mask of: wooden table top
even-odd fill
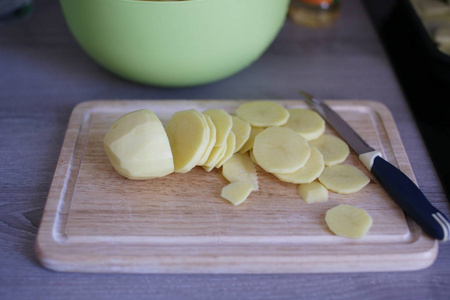
[[[45,269],[37,262],[34,247],[37,232],[71,112],[78,103],[89,100],[108,99],[296,99],[298,87],[309,91],[324,99],[363,99],[381,101],[392,111],[413,170],[421,188],[434,205],[448,215],[449,206],[388,59],[361,2],[356,0],[344,0],[342,14],[338,22],[326,29],[314,30],[299,27],[288,21],[271,47],[257,62],[234,76],[216,83],[193,88],[167,89],[144,86],[123,80],[107,72],[91,61],[75,42],[66,27],[58,2],[50,0],[41,0],[36,3],[35,11],[29,19],[0,27],[0,190],[0,299],[160,299],[382,299],[445,299],[450,293],[450,243],[441,244],[436,262],[425,270],[410,272],[351,273],[331,274],[202,275],[156,274],[150,275],[59,273]]]

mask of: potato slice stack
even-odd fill
[[[174,113],[165,128],[165,135],[157,116],[147,110],[131,113],[118,120],[109,131],[104,141],[106,152],[116,170],[126,177],[133,179],[143,179],[164,176],[173,171],[179,173],[187,173],[195,167],[200,166],[209,172],[215,168],[222,168],[222,174],[231,183],[223,188],[221,196],[235,205],[239,205],[247,199],[251,192],[259,189],[257,174],[255,164],[282,181],[299,185],[298,192],[301,198],[307,203],[323,202],[328,200],[328,190],[342,194],[356,193],[369,183],[369,178],[357,168],[342,164],[349,155],[349,147],[344,141],[333,135],[325,134],[325,121],[315,112],[307,109],[293,108],[288,110],[274,101],[254,101],[242,104],[237,109],[234,116],[222,109],[209,109],[203,112],[192,109]],[[152,147],[155,142],[155,137],[143,143],[146,134],[154,134],[158,140],[166,141],[156,148]],[[346,222],[351,219],[345,213],[348,208],[341,208],[341,213],[337,213],[330,224],[335,224],[340,215],[345,215]],[[173,157],[173,163],[159,163],[154,161]],[[143,170],[148,166],[155,166],[155,170]],[[341,230],[332,230],[337,226],[331,225],[332,231],[338,234]],[[345,236],[361,237],[360,235],[351,233]],[[135,148],[124,144],[130,140]],[[148,155],[142,155],[142,150],[149,150]],[[167,146],[169,142],[172,156]],[[362,231],[367,232],[367,228]]]
[[[352,166],[340,166],[336,168],[331,168],[344,162],[350,153],[348,145],[341,139],[332,135],[325,134],[325,122],[316,112],[306,109],[294,108],[288,110],[276,103],[268,101],[256,101],[241,105],[236,111],[237,116],[247,121],[252,125],[249,138],[239,152],[243,153],[248,152],[251,160],[266,171],[271,173],[280,180],[285,182],[304,185],[306,186],[299,188],[299,195],[308,203],[320,202],[327,198],[324,193],[327,189],[337,193],[346,194],[356,192],[363,188],[370,181],[362,172]]]
[[[159,172],[150,170],[146,172],[142,170],[152,158],[147,155],[138,161],[139,155],[135,154],[133,148],[124,143],[129,140],[146,141],[144,136],[136,135],[134,123],[151,113],[156,121],[143,135],[158,131],[157,139],[169,141],[173,159],[173,171],[179,173],[187,173],[196,166],[201,166],[208,172],[215,168],[224,167],[223,173],[230,183],[238,181],[247,181],[258,190],[256,171],[253,162],[282,181],[295,184],[307,184],[317,181],[329,190],[344,194],[356,192],[365,186],[369,180],[362,172],[351,166],[337,166],[346,160],[349,153],[349,148],[346,143],[336,136],[325,134],[325,121],[315,112],[307,109],[293,108],[288,110],[274,101],[255,101],[242,104],[237,109],[234,116],[220,108],[210,109],[202,112],[192,109],[174,113],[165,128],[166,137],[158,125],[157,117],[150,111],[139,111],[128,114],[117,121],[110,130],[105,139],[105,148],[111,161],[118,172],[131,179],[144,179],[167,175],[170,171]],[[153,135],[148,140],[154,141],[147,146],[154,157],[171,157],[166,148],[162,154],[159,148],[152,149],[155,139]],[[300,189],[304,191],[310,191],[307,202],[315,202],[311,195],[322,195],[319,189],[320,185],[314,184]],[[141,168],[134,175],[132,166],[127,172],[128,165],[133,166],[133,164]],[[113,134],[130,138],[116,138],[118,142],[112,142]],[[230,173],[241,174],[236,176]]]
[[[237,116],[249,122],[252,126],[249,138],[239,152],[243,153],[248,152],[250,160],[282,181],[297,184],[300,197],[307,203],[328,202],[328,190],[342,194],[347,194],[359,191],[369,183],[369,178],[357,168],[349,165],[339,165],[346,160],[350,152],[348,145],[341,139],[332,135],[325,134],[325,122],[317,113],[310,110],[297,108],[286,110],[275,103],[258,101],[241,105],[236,112]],[[366,234],[372,225],[372,218],[363,209],[348,205],[341,205],[327,211],[326,224],[335,235],[353,238],[361,238]],[[229,166],[225,163],[223,174],[230,182],[241,180],[249,182],[254,181],[253,169],[243,167],[244,161],[247,166],[250,162],[247,156],[241,156],[231,160]],[[232,189],[232,183],[224,188],[222,195],[236,205],[243,202],[243,192],[232,200],[226,192]],[[248,186],[244,196],[249,196]],[[229,174],[240,174],[233,177]]]
[[[208,150],[208,147],[211,129],[204,115],[195,110],[188,110],[184,111],[180,111],[175,113],[165,128],[170,144],[174,160],[175,172],[182,173],[188,172],[198,164],[201,159],[203,159],[204,152]]]

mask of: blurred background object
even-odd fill
[[[0,0],[0,25],[6,24],[14,20],[22,19],[30,15],[33,9],[33,0]]]
[[[400,84],[409,104],[440,179],[449,199],[450,193],[450,159],[447,146],[450,139],[450,124],[448,120],[450,116],[450,82],[450,57],[439,49],[437,45],[433,40],[433,35],[427,34],[427,27],[433,32],[433,26],[444,21],[447,9],[434,11],[430,7],[436,6],[443,7],[450,5],[445,1],[437,0],[394,0],[363,0],[365,4],[393,66]],[[427,11],[428,17],[424,18],[424,11]],[[421,2],[421,5],[414,5]]]
[[[289,16],[291,20],[300,25],[306,26],[308,27],[319,28],[328,26],[335,22],[339,16],[340,12],[340,0],[292,0],[289,11]]]
[[[257,60],[272,43],[284,24],[290,0],[277,0],[177,1],[168,2],[162,1],[96,0],[59,0],[69,28],[77,41],[93,60],[106,69],[121,77],[144,84],[168,87],[180,87],[200,85],[224,79],[242,70]]]

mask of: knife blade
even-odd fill
[[[430,236],[441,241],[448,241],[450,233],[450,221],[445,215],[432,205],[419,188],[400,170],[382,158],[381,153],[377,151],[366,143],[353,129],[349,124],[345,121],[332,109],[327,105],[310,94],[300,90],[300,93],[309,105],[321,115],[339,134],[359,156],[359,158],[364,165],[375,177],[398,206],[409,216]]]

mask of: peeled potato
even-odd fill
[[[233,116],[232,119],[233,123],[231,131],[235,134],[236,139],[236,143],[235,152],[239,151],[245,143],[246,143],[250,136],[251,129],[251,125],[247,122],[239,118],[240,117]]]
[[[253,186],[253,190],[258,190],[258,180],[255,166],[247,153],[235,153],[228,161],[223,164],[222,169],[222,174],[230,183],[238,181],[245,181],[251,183]]]
[[[129,113],[119,118],[108,131],[103,140],[105,151],[115,170],[121,175],[130,179],[141,180],[164,176],[174,172],[174,163],[169,141],[163,126],[157,116],[151,111],[147,109],[143,109]]]
[[[345,161],[349,154],[350,153],[348,145],[341,139],[335,136],[331,135],[324,134],[317,139],[310,141],[310,144],[317,147],[320,152],[322,153],[325,164],[325,166],[331,166],[336,165]]]
[[[222,158],[217,162],[215,166],[216,168],[220,168],[225,162],[231,158],[235,151],[235,146],[236,140],[235,136],[233,132],[230,132],[230,133],[227,139],[227,147],[225,152]]]
[[[298,187],[298,192],[302,199],[307,203],[311,203],[324,202],[328,201],[328,190],[320,183],[316,181],[310,183],[300,184]]]
[[[354,193],[360,190],[366,186],[371,180],[361,171],[355,167],[348,165],[335,165],[337,166],[325,167],[322,173],[319,177],[319,181],[328,189],[337,193],[343,194],[347,194]]]
[[[175,172],[182,173],[186,173],[196,166],[208,146],[209,134],[208,126],[202,114],[195,110],[177,111],[166,125],[166,130],[174,158]]]
[[[210,155],[213,148],[214,148],[216,141],[216,129],[214,124],[211,119],[208,115],[204,115],[206,121],[209,128],[209,132],[210,132],[207,146],[200,160],[197,165],[201,166],[202,165],[206,162]]]
[[[215,146],[225,146],[227,142],[226,141],[233,124],[232,117],[226,112],[222,109],[209,109],[203,112],[204,114],[210,116],[215,126],[216,130],[216,142]]]
[[[319,150],[315,146],[310,146],[311,150],[310,156],[305,165],[296,171],[292,173],[280,174],[282,173],[273,173],[276,177],[282,181],[296,184],[309,183],[317,179],[322,172],[324,168],[324,162],[323,157]]]
[[[286,124],[283,125],[283,127],[288,127],[299,133],[301,135],[308,141],[316,139],[320,137],[324,133],[325,129],[325,122],[322,118],[317,112],[306,109],[293,108],[288,110],[290,114],[289,118]]]
[[[311,151],[308,142],[296,132],[289,128],[279,127],[268,127],[256,136],[253,148],[253,153],[258,165],[268,172],[273,173],[292,173],[304,166],[309,158]]]
[[[257,134],[258,134],[264,130],[264,128],[262,127],[253,127],[252,125],[251,129],[250,134],[248,139],[238,152],[243,153],[244,153],[252,149],[254,144],[254,140]]]
[[[245,201],[251,192],[254,186],[250,183],[245,181],[238,181],[229,184],[222,189],[221,196],[222,197],[226,199],[235,205],[238,205]]]
[[[371,227],[373,222],[371,216],[364,210],[360,208],[348,205],[342,205],[337,206],[330,209],[326,212],[325,220],[327,225],[332,232],[337,235],[340,236],[358,239],[361,238],[367,234]]]
[[[253,126],[257,127],[278,126],[282,125],[286,123],[289,117],[289,112],[282,106],[275,102],[271,101],[254,101],[240,105],[236,111],[236,115],[242,119],[248,122]]]

